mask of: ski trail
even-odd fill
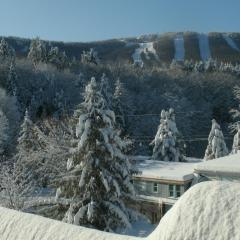
[[[240,50],[234,41],[227,33],[223,33],[222,35],[225,40],[230,47],[235,50],[239,52],[240,52]]]
[[[211,58],[211,54],[209,45],[208,36],[207,34],[203,34],[203,33],[198,35],[199,39],[199,46],[201,59],[204,61],[206,61]]]
[[[185,54],[184,41],[183,35],[182,33],[178,33],[175,38],[174,40],[175,50],[175,54],[174,59],[177,61],[183,61],[184,59]]]
[[[139,43],[139,48],[136,48],[135,51],[132,56],[134,63],[135,64],[139,64],[137,65],[143,66],[143,61],[141,57],[141,54],[144,53],[146,57],[146,59],[150,60],[149,52],[150,53],[152,53],[157,61],[159,60],[158,56],[156,52],[156,51],[153,46],[154,42],[148,42],[144,43]]]

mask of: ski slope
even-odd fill
[[[159,59],[155,49],[154,48],[154,42],[147,42],[145,43],[139,43],[139,48],[136,48],[135,51],[132,56],[134,63],[135,64],[139,64],[137,65],[143,66],[144,63],[141,56],[142,53],[145,54],[146,59],[150,60],[150,54],[153,54],[156,60],[158,61]]]
[[[185,54],[184,41],[183,35],[182,33],[178,33],[174,39],[175,53],[174,59],[177,61],[184,61]]]
[[[231,48],[239,52],[240,52],[240,50],[234,41],[227,33],[223,33],[222,35],[225,40]]]
[[[141,240],[223,240],[240,240],[240,234],[240,183],[223,181],[210,181],[197,184],[184,193],[175,204],[162,219],[156,229],[147,238],[139,238],[130,236],[126,236],[103,232],[83,227],[76,226],[30,214],[20,212],[0,207],[0,239],[3,240]]]
[[[211,54],[209,45],[208,36],[207,34],[203,34],[203,33],[198,35],[199,39],[199,46],[200,54],[202,61],[206,61],[211,58]]]

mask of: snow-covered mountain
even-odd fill
[[[110,61],[132,63],[139,63],[148,66],[172,62],[173,59],[178,60],[182,60],[205,61],[210,58],[216,59],[219,61],[230,62],[234,63],[239,62],[240,56],[240,33],[213,33],[180,32],[176,33],[170,33],[145,35],[135,38],[125,38],[83,43],[79,42],[72,43],[56,42],[46,42],[50,45],[58,46],[61,50],[65,50],[68,56],[79,58],[83,50],[89,50],[91,47],[97,50],[102,61],[106,63]],[[31,40],[12,37],[7,37],[6,39],[17,51],[18,56],[26,56]]]

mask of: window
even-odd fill
[[[169,197],[172,197],[177,198],[181,196],[181,186],[179,185],[169,185]]]
[[[175,196],[174,191],[174,185],[169,185],[169,197],[174,197]]]
[[[153,183],[153,192],[156,193],[158,192],[158,184],[157,183]]]
[[[140,185],[142,191],[145,191],[146,189],[146,182],[141,182]]]
[[[181,192],[180,185],[176,185],[176,197],[180,197],[181,196]]]

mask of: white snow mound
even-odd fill
[[[2,208],[0,206],[0,239],[3,240],[131,240],[140,239],[138,238],[108,233],[86,228],[72,225],[58,221],[53,220],[38,216],[30,214],[18,212],[13,210]]]
[[[146,238],[137,238],[128,236],[124,236],[102,232],[95,230],[68,224],[34,215],[19,212],[3,208],[0,208],[0,239],[3,240],[90,240],[138,240],[142,239],[149,240],[240,240],[240,183],[227,182],[221,181],[213,181],[211,182],[199,183],[186,192],[168,212],[162,219],[155,231]]]
[[[206,182],[200,183],[191,188],[180,198],[167,214],[163,217],[155,231],[149,236],[149,240],[240,240],[240,183],[213,181],[211,182]]]

